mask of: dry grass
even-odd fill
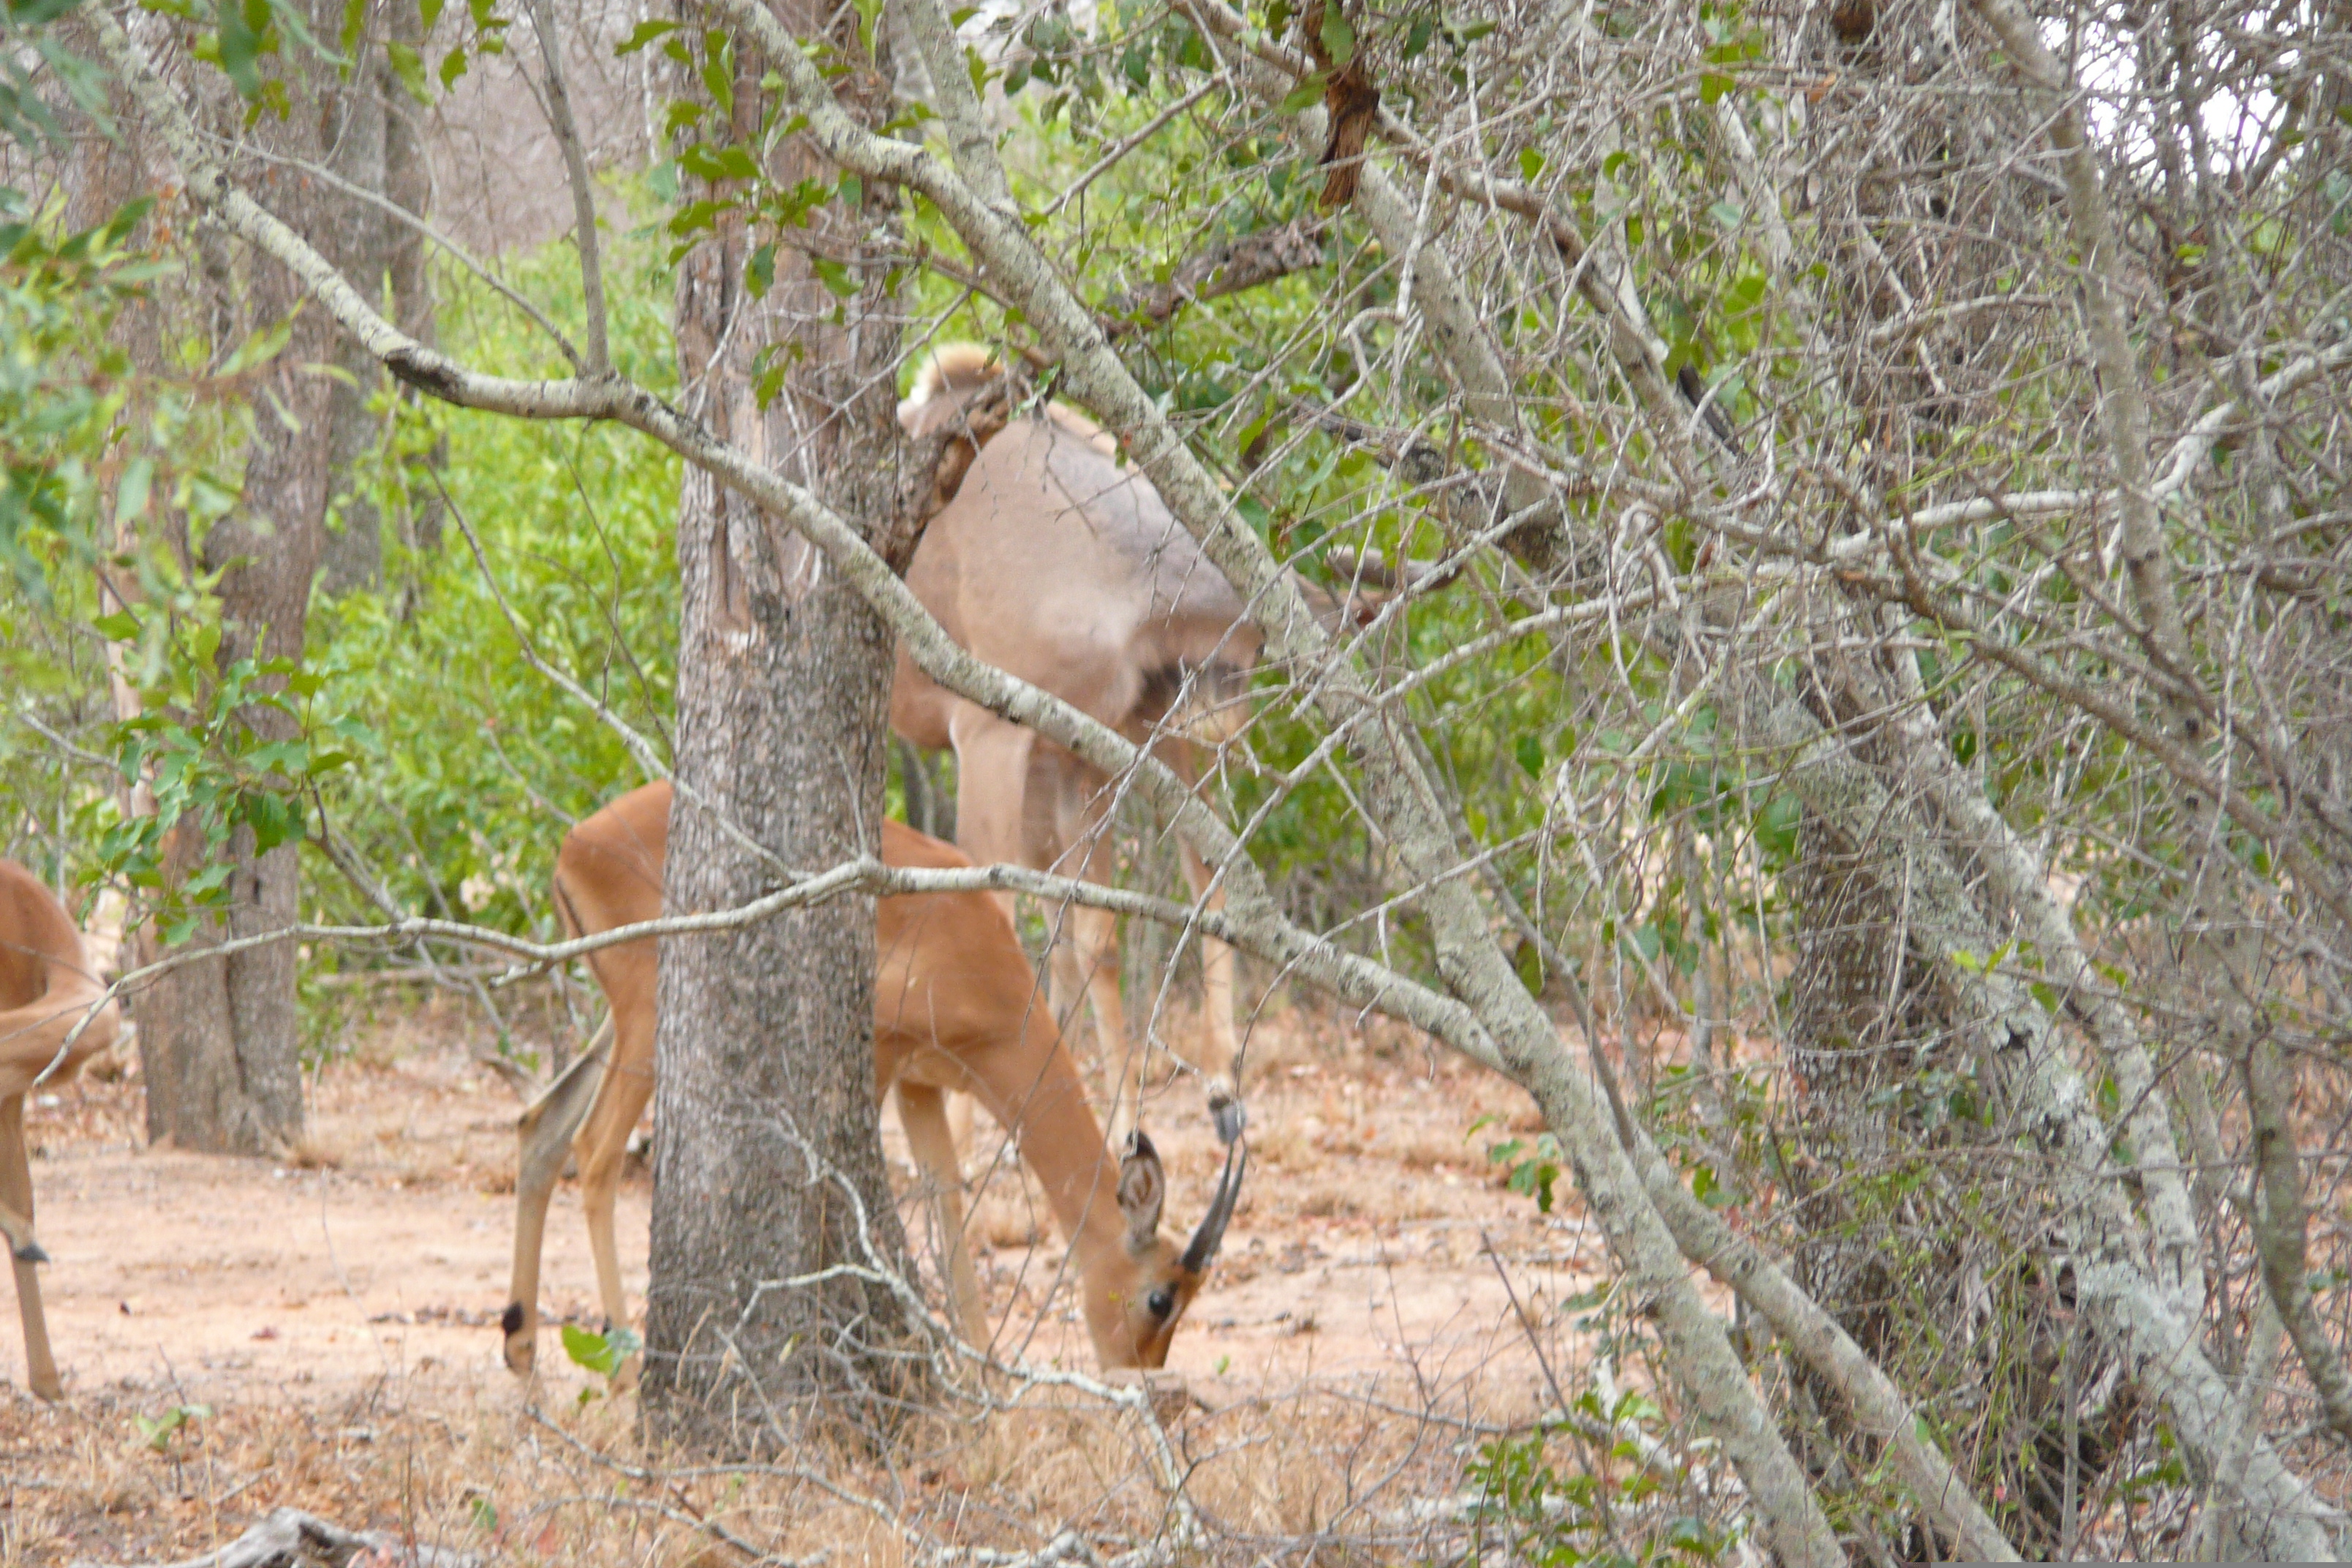
[[[1036,1394],[1010,1412],[931,1421],[899,1438],[887,1463],[818,1443],[791,1456],[814,1479],[746,1468],[716,1473],[644,1448],[635,1436],[635,1397],[531,1405],[513,1390],[476,1387],[447,1376],[386,1379],[322,1410],[299,1400],[226,1406],[189,1424],[163,1454],[138,1441],[131,1421],[173,1402],[166,1388],[114,1388],[50,1409],[14,1397],[0,1411],[0,1459],[11,1476],[0,1512],[0,1563],[32,1564],[173,1559],[228,1541],[275,1506],[297,1506],[349,1526],[391,1530],[516,1564],[670,1564],[744,1560],[740,1552],[702,1557],[731,1538],[782,1555],[850,1563],[903,1562],[962,1545],[1030,1550],[1073,1528],[1107,1554],[1163,1533],[1171,1506],[1143,1417],[1076,1396]],[[1352,1554],[1385,1557],[1437,1543],[1412,1502],[1460,1489],[1462,1426],[1441,1410],[1408,1418],[1340,1388],[1232,1394],[1181,1411],[1160,1430],[1190,1468],[1184,1494],[1212,1532],[1214,1559],[1248,1560],[1262,1544],[1329,1533]],[[1493,1416],[1529,1414],[1525,1394],[1461,1386],[1453,1400]]]
[[[544,1337],[541,1382],[526,1389],[495,1362],[510,1192],[514,1097],[462,1054],[465,1012],[444,1002],[377,1020],[383,1035],[317,1078],[305,1143],[276,1165],[140,1151],[137,1081],[79,1084],[34,1113],[44,1225],[60,1258],[47,1279],[69,1399],[56,1409],[0,1391],[0,1568],[171,1560],[210,1549],[281,1505],[516,1563],[716,1564],[823,1554],[835,1563],[952,1561],[958,1548],[1034,1549],[1075,1530],[1103,1557],[1175,1535],[1194,1510],[1200,1562],[1444,1560],[1465,1544],[1459,1498],[1482,1436],[1556,1403],[1530,1346],[1541,1342],[1555,1374],[1580,1379],[1593,1342],[1557,1304],[1591,1283],[1601,1255],[1587,1226],[1496,1190],[1473,1121],[1522,1111],[1496,1081],[1309,1016],[1260,1026],[1253,1046],[1251,1113],[1259,1162],[1217,1270],[1180,1334],[1166,1425],[1067,1389],[991,1384],[1004,1410],[961,1401],[873,1452],[814,1444],[792,1456],[802,1473],[698,1468],[641,1446],[633,1395],[609,1396]],[[998,1161],[972,1206],[972,1228],[1004,1354],[1089,1368],[1046,1212],[1018,1164]],[[1180,1084],[1147,1110],[1171,1176],[1171,1215],[1196,1214],[1221,1163],[1193,1089]],[[574,1199],[564,1195],[553,1221],[543,1306],[555,1320],[590,1312]],[[642,1300],[645,1183],[624,1188],[624,1236],[633,1298]],[[156,1452],[136,1422],[198,1403],[211,1407]],[[1511,1310],[1490,1245],[1528,1313]],[[14,1363],[13,1331],[0,1330],[0,1368]]]

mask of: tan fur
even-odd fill
[[[986,893],[897,895],[878,900],[876,1024],[877,1098],[898,1089],[901,1118],[940,1221],[959,1330],[976,1344],[987,1341],[987,1325],[962,1225],[961,1176],[942,1101],[943,1090],[971,1092],[1013,1133],[1076,1256],[1086,1323],[1105,1367],[1161,1367],[1176,1323],[1202,1281],[1177,1246],[1157,1235],[1165,1177],[1148,1142],[1124,1158],[1108,1147],[1009,921]],[[646,939],[598,951],[589,964],[612,1005],[613,1045],[591,1105],[583,1071],[568,1074],[523,1120],[514,1281],[505,1321],[507,1363],[519,1373],[534,1365],[539,1270],[548,1197],[562,1167],[561,1142],[572,1134],[601,1294],[608,1319],[624,1322],[627,1310],[614,1237],[614,1204],[625,1144],[654,1089],[657,944]],[[557,911],[575,936],[657,917],[672,787],[661,782],[632,791],[573,828],[560,851],[556,877]],[[936,868],[968,867],[965,856],[897,822],[883,823],[882,853],[887,865]]]
[[[995,354],[980,344],[950,342],[937,349],[921,370],[907,404],[919,407],[945,392],[970,390],[1003,374]]]
[[[971,422],[975,439],[951,444],[938,468],[939,504],[905,577],[917,597],[962,647],[1140,742],[1153,742],[1180,772],[1200,772],[1196,742],[1230,740],[1247,714],[1240,697],[1262,641],[1239,598],[1172,516],[1139,468],[1119,465],[1114,438],[1076,411],[1055,403],[1041,417]],[[973,858],[1055,868],[1108,884],[1115,859],[1107,829],[1108,780],[1062,750],[939,689],[902,652],[893,698],[893,729],[918,746],[955,749],[959,763],[957,840]],[[1115,1131],[1131,1126],[1142,1063],[1129,1048],[1118,987],[1116,918],[1076,906],[1054,917],[1062,932],[1053,952],[1054,1005],[1066,1023],[1083,1004],[1093,1012],[1098,1048],[1115,1071],[1111,1115]],[[979,345],[947,344],[928,361],[899,416],[912,437],[937,435],[1004,372]],[[1212,939],[1203,947],[1211,1071],[1223,1070],[1235,1054],[1230,951]],[[1186,852],[1186,876],[1214,907],[1222,899],[1206,867]]]
[[[35,1240],[33,1195],[23,1122],[25,1095],[39,1081],[58,1082],[113,1043],[119,1027],[119,1008],[87,962],[79,935],[67,912],[37,877],[15,862],[0,860],[0,1228],[11,1253],[26,1342],[28,1383],[36,1395],[55,1401],[62,1391],[48,1342],[35,1267],[46,1258]]]

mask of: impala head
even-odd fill
[[[1139,1131],[1134,1134],[1120,1168],[1116,1198],[1125,1227],[1122,1248],[1088,1282],[1086,1304],[1087,1325],[1102,1367],[1164,1367],[1175,1327],[1206,1278],[1234,1213],[1246,1164],[1246,1152],[1238,1142],[1232,1146],[1210,1206],[1189,1242],[1181,1247],[1160,1235],[1159,1226],[1167,1191],[1161,1162],[1150,1139]]]

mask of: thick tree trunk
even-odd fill
[[[291,339],[257,378],[252,395],[256,415],[240,507],[213,524],[194,552],[206,571],[219,571],[223,632],[215,660],[223,671],[243,659],[300,658],[310,592],[319,564],[330,483],[330,380],[313,367],[335,360],[339,336],[322,311],[296,309],[306,299],[298,279],[271,261],[210,249],[202,281],[219,353],[291,318]],[[150,1137],[207,1152],[264,1154],[298,1139],[302,1128],[294,947],[279,942],[171,971],[140,999],[137,1017]],[[299,850],[290,843],[257,856],[251,832],[239,828],[226,847],[234,861],[226,915],[202,922],[188,942],[197,947],[284,927],[298,916]],[[312,162],[321,158],[327,125],[310,83],[295,83],[297,108],[284,120],[264,113],[251,133],[272,153]],[[319,184],[277,169],[265,183],[270,200],[292,221],[315,232],[331,232],[341,218]],[[197,823],[175,829],[166,869],[177,879],[197,871],[205,837]],[[277,710],[255,707],[243,718],[264,742],[291,738],[296,723]],[[222,105],[222,121],[234,125],[243,106]],[[331,31],[338,17],[323,11],[315,25]]]
[[[299,1137],[302,1127],[294,946],[278,942],[169,972],[140,1000],[140,1038],[151,1137],[209,1152],[271,1152]],[[258,419],[247,463],[245,506],[214,525],[200,548],[205,567],[220,571],[224,631],[217,658],[223,669],[244,658],[299,658],[310,586],[319,557],[329,474],[325,379],[308,370],[332,349],[314,311],[312,326],[300,325],[263,381],[297,426],[266,413]],[[202,923],[189,943],[203,946],[284,927],[297,918],[299,849],[289,843],[256,856],[250,829],[238,829],[226,847],[235,859],[226,918]],[[280,321],[292,304],[282,268],[253,266],[243,321]],[[175,830],[169,870],[176,879],[194,872],[204,837],[194,823]],[[265,741],[290,738],[295,723],[275,709],[254,708],[246,720]]]
[[[298,1138],[302,1127],[294,946],[278,942],[169,972],[141,999],[139,1034],[151,1137],[209,1152],[269,1152]],[[224,630],[217,659],[223,669],[243,658],[299,658],[310,584],[318,560],[327,492],[325,380],[304,371],[331,346],[299,327],[264,380],[299,428],[264,415],[247,456],[245,507],[212,526],[200,552],[206,569],[228,568],[221,582]],[[250,829],[238,829],[226,848],[235,859],[226,919],[203,921],[189,944],[208,945],[286,926],[297,918],[298,848],[289,843],[256,856]],[[277,298],[283,269],[257,266],[250,319],[280,320],[290,301]],[[175,879],[195,872],[204,836],[194,823],[173,833],[169,869]],[[290,738],[294,721],[273,709],[255,708],[246,720],[265,741]]]
[[[712,1452],[772,1451],[801,1428],[811,1395],[836,1420],[872,1428],[908,1394],[908,1319],[887,1289],[853,1278],[788,1289],[778,1282],[839,1265],[901,1268],[905,1249],[879,1147],[872,1048],[875,907],[849,897],[740,931],[664,942],[660,966],[656,1156],[645,1405],[651,1429]],[[682,598],[674,807],[665,894],[672,910],[725,909],[777,886],[786,868],[819,869],[877,842],[894,641],[859,595],[794,536],[695,470],[685,481],[678,533]],[[878,539],[898,526],[893,376],[898,331],[878,281],[836,311],[799,258],[779,256],[774,288],[756,301],[744,281],[750,238],[724,230],[683,265],[676,321],[683,376],[716,432],[772,460]],[[763,412],[752,394],[754,352],[772,342],[803,353],[779,397]],[[781,185],[819,172],[794,142],[777,155]],[[859,245],[877,214],[837,214],[836,244]],[[737,112],[757,126],[756,71],[737,85]]]

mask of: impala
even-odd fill
[[[48,1259],[33,1236],[34,1202],[24,1123],[24,1098],[37,1084],[70,1076],[87,1059],[110,1046],[118,1030],[119,1008],[86,962],[80,936],[69,916],[37,878],[13,861],[0,860],[0,1232],[9,1246],[24,1331],[29,1386],[39,1398],[57,1400],[62,1392],[48,1339],[35,1266]]]
[[[1078,1262],[1086,1325],[1105,1367],[1161,1367],[1175,1326],[1206,1275],[1234,1211],[1246,1159],[1236,1142],[1204,1219],[1182,1248],[1158,1234],[1167,1182],[1150,1141],[1137,1131],[1123,1159],[1108,1146],[1049,1011],[1035,1005],[1035,980],[1004,910],[983,891],[894,895],[879,900],[875,1036],[877,1100],[896,1088],[901,1122],[940,1220],[957,1331],[976,1346],[990,1339],[982,1297],[963,1229],[959,1164],[943,1103],[947,1089],[970,1091],[1015,1138]],[[522,1117],[513,1288],[503,1321],[507,1364],[520,1373],[534,1365],[539,1274],[547,1208],[568,1144],[576,1156],[602,1304],[610,1322],[628,1321],[613,1227],[625,1146],[654,1089],[657,944],[644,938],[596,951],[588,962],[612,1008],[609,1060],[584,1054]],[[563,840],[553,883],[559,917],[578,936],[657,918],[672,787],[660,782],[632,791],[575,826]],[[956,868],[971,863],[952,847],[895,822],[883,823],[882,856],[888,866]]]
[[[1248,676],[1263,641],[1243,602],[1137,468],[1118,466],[1109,437],[1058,403],[1036,418],[974,420],[968,440],[950,447],[938,470],[941,509],[928,524],[905,581],[952,638],[978,658],[1051,693],[1159,754],[1189,781],[1201,775],[1201,743],[1228,741],[1238,730]],[[891,727],[918,747],[953,750],[957,762],[956,842],[972,859],[1059,870],[1108,886],[1115,855],[1104,821],[1114,800],[1106,775],[1058,746],[936,685],[901,648],[892,697]],[[1128,1061],[1112,913],[1076,905],[1052,954],[1053,1006],[1066,1024],[1082,995],[1091,1002],[1099,1049],[1116,1068],[1112,1121],[1124,1124],[1140,1063]],[[1001,373],[983,348],[960,343],[937,352],[898,416],[913,437],[947,429],[997,384]],[[1222,942],[1202,939],[1212,1071],[1227,1072],[1235,1055],[1232,952]],[[1220,905],[1209,869],[1185,844],[1181,864],[1195,894]]]

